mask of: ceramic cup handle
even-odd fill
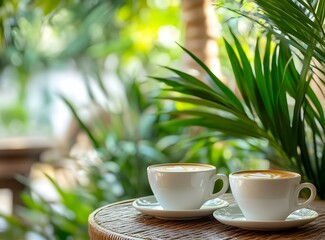
[[[211,178],[210,182],[211,186],[211,192],[207,198],[207,200],[213,199],[216,198],[221,195],[225,193],[228,189],[229,184],[227,176],[223,174],[216,174]],[[222,189],[218,192],[216,193],[212,193],[214,188],[215,182],[220,179],[223,183]]]
[[[314,185],[310,183],[302,183],[297,187],[296,192],[295,191],[297,201],[296,204],[295,209],[299,209],[304,207],[306,206],[314,200],[316,196],[317,191]],[[310,190],[310,194],[309,198],[305,201],[301,203],[298,203],[299,194],[302,189],[305,189],[303,188],[308,188]]]

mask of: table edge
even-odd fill
[[[88,218],[88,232],[89,236],[94,237],[96,238],[94,239],[109,240],[115,240],[128,239],[137,240],[141,240],[143,239],[133,237],[118,233],[112,231],[108,229],[106,229],[95,222],[95,215],[99,212],[104,208],[110,207],[116,205],[124,205],[132,203],[136,198],[132,199],[124,200],[121,201],[105,205],[99,208],[90,214]]]

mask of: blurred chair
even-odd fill
[[[24,184],[17,180],[17,176],[20,175],[28,177],[33,163],[40,160],[40,155],[45,151],[53,147],[54,143],[53,139],[45,137],[36,137],[24,136],[22,137],[4,137],[0,138],[0,188],[6,188],[12,190],[12,201],[14,207],[21,203],[20,197],[20,193],[24,190],[25,186]]]

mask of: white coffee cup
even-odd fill
[[[164,210],[181,210],[198,209],[208,200],[216,198],[226,192],[229,185],[227,176],[223,174],[217,174],[214,166],[206,164],[186,163],[170,163],[166,164],[151,165],[147,169],[149,183],[155,197]],[[213,193],[216,180],[221,180],[223,183],[222,189],[217,193]]]
[[[251,171],[244,171],[231,173],[229,176],[229,180],[232,193],[240,209],[247,220],[258,221],[271,221],[284,220],[294,211],[307,206],[307,205],[313,201],[316,195],[316,189],[314,185],[310,183],[300,183],[301,177],[298,173],[276,170],[253,170]],[[310,191],[310,196],[305,202],[299,202],[299,193],[303,188],[308,188]]]

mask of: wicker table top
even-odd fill
[[[195,220],[179,221],[161,220],[154,217],[144,215],[132,207],[132,200],[125,201],[107,205],[94,211],[89,217],[89,234],[91,240],[152,239],[219,239],[223,240],[227,239],[248,240],[261,239],[265,240],[274,239],[291,239],[300,240],[298,239],[318,240],[325,239],[325,201],[314,201],[309,208],[315,210],[319,213],[319,217],[312,222],[298,228],[282,231],[277,231],[269,232],[245,230],[238,228],[225,225],[215,220],[213,216],[210,216]],[[231,206],[235,204],[231,194],[224,194],[221,198],[228,201]]]

